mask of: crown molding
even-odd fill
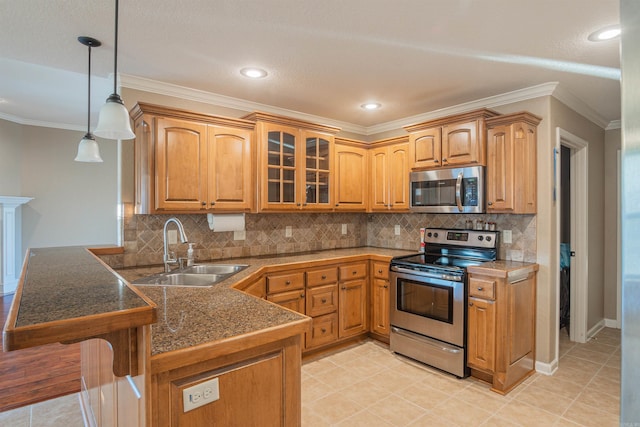
[[[84,126],[72,124],[51,122],[42,121],[26,119],[16,116],[3,113],[0,112],[0,119],[23,125],[42,127],[57,129],[69,130],[78,131],[86,131],[86,125]]]
[[[366,127],[292,110],[240,99],[176,85],[130,75],[120,74],[120,80],[121,86],[131,89],[139,90],[183,99],[193,101],[216,105],[246,112],[260,111],[268,113],[286,116],[302,120],[340,128],[341,130],[358,134],[366,135]]]
[[[552,96],[570,108],[605,130],[609,123],[608,121],[589,106],[580,99],[564,88],[558,85],[553,92]]]
[[[605,130],[612,130],[621,129],[621,120],[614,120],[610,122],[609,122]]]
[[[544,96],[550,96],[558,86],[558,82],[550,82],[509,92],[488,97],[417,115],[373,126],[367,128],[368,135],[394,130],[415,124],[451,115],[455,115],[479,108],[493,108],[504,105],[527,100]]]

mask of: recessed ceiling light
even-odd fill
[[[588,36],[588,40],[596,42],[599,41],[604,41],[609,40],[615,38],[619,36],[621,32],[620,25],[612,25],[600,29],[592,33]]]
[[[266,76],[267,76],[267,72],[265,70],[258,68],[254,68],[250,67],[248,68],[244,68],[240,70],[240,72],[243,76],[256,79],[258,78],[262,78]]]
[[[365,103],[361,105],[361,109],[362,108],[366,110],[376,110],[381,108],[383,106],[379,103],[373,102],[368,102],[370,103]]]

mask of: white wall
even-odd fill
[[[16,193],[11,195],[35,197],[33,201],[22,207],[23,250],[34,247],[116,244],[118,232],[116,222],[117,180],[116,143],[112,141],[98,140],[104,163],[96,164],[74,162],[78,143],[85,132],[45,128],[0,121],[0,190]]]

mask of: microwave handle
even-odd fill
[[[461,191],[463,175],[463,172],[460,172],[457,177],[455,191],[456,203],[459,211],[463,213],[463,209],[461,197]]]

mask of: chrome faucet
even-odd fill
[[[179,264],[179,262],[175,255],[168,250],[168,245],[167,230],[169,223],[175,223],[178,229],[180,236],[181,243],[187,243],[187,238],[182,224],[177,218],[173,217],[165,222],[163,231],[164,251],[163,258],[164,264],[164,268],[167,273],[171,271],[171,265]]]

